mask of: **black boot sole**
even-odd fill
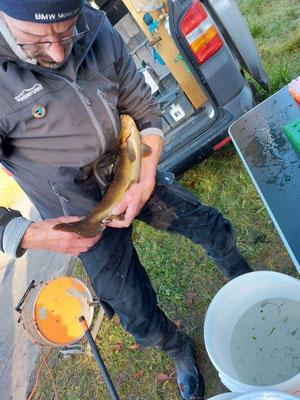
[[[205,389],[205,385],[203,377],[199,370],[198,366],[195,363],[198,372],[199,378],[199,392],[197,397],[193,397],[195,398],[190,400],[204,400]]]

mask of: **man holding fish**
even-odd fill
[[[0,0],[0,148],[1,162],[9,170],[40,212],[43,221],[37,223],[24,219],[19,212],[0,207],[0,240],[1,250],[16,257],[22,256],[27,249],[44,249],[78,256],[86,269],[91,283],[109,318],[118,313],[123,328],[133,335],[140,346],[154,346],[173,358],[180,392],[183,399],[203,398],[204,383],[196,364],[192,340],[178,330],[157,305],[156,295],[132,244],[132,219],[137,218],[158,229],[184,235],[195,243],[202,245],[209,256],[227,278],[231,279],[252,270],[237,248],[234,228],[215,208],[202,205],[199,199],[175,181],[173,174],[156,171],[163,145],[163,138],[160,109],[142,75],[137,69],[120,36],[113,28],[103,12],[94,10],[82,0]]]

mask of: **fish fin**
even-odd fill
[[[125,218],[125,213],[122,213],[118,215],[112,215],[108,218],[110,219],[118,221],[123,221]]]
[[[134,162],[136,159],[136,154],[133,146],[130,140],[129,142],[128,140],[127,145],[127,155],[130,161],[130,162]]]
[[[141,153],[142,157],[146,157],[150,155],[152,152],[152,151],[151,147],[146,144],[145,144],[141,142]]]
[[[53,229],[56,230],[67,232],[73,232],[85,238],[90,238],[94,237],[104,230],[102,228],[99,223],[91,223],[85,219],[72,223],[61,223],[54,226]]]

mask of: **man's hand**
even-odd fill
[[[113,215],[118,215],[124,213],[124,218],[122,221],[112,220],[105,224],[108,226],[118,228],[130,226],[133,220],[139,213],[149,198],[153,190],[155,184],[155,180],[150,182],[134,184],[127,190],[123,198],[116,206],[113,211]]]
[[[64,254],[69,254],[77,257],[80,253],[88,251],[102,236],[102,232],[93,238],[84,238],[77,234],[76,233],[53,230],[52,228],[59,223],[66,223],[78,221],[82,219],[78,217],[61,217],[54,219],[49,219],[42,222],[33,223],[29,226],[24,235],[20,244],[23,249],[40,249],[53,251]],[[103,225],[103,229],[105,229],[105,225]]]
[[[149,198],[155,186],[155,178],[157,165],[160,157],[163,143],[162,138],[156,135],[148,135],[143,138],[143,142],[151,147],[152,151],[150,155],[146,157],[142,157],[139,183],[132,185],[125,193],[123,198],[115,207],[113,211],[114,216],[124,213],[124,220],[120,221],[112,220],[105,224],[108,226],[118,228],[130,226],[133,220],[140,212]]]

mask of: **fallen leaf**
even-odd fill
[[[179,328],[181,327],[181,322],[179,321],[175,321],[175,325]]]
[[[118,315],[117,315],[114,320],[115,324],[115,325],[120,326],[120,319]]]
[[[132,350],[138,349],[140,346],[137,344],[133,344],[135,345],[129,345],[128,348]]]
[[[192,306],[193,300],[192,299],[188,299],[186,305],[188,306]]]
[[[142,376],[146,373],[142,370],[138,370],[132,377],[132,379],[135,379],[139,377],[140,376]]]
[[[195,181],[191,181],[189,184],[190,187],[194,188],[195,186]]]
[[[190,291],[188,292],[187,293],[187,297],[188,299],[186,304],[188,305],[186,306],[191,306],[193,301],[193,298],[197,295],[194,292]]]
[[[170,379],[170,377],[168,375],[164,374],[159,374],[157,377],[157,383],[161,383],[166,381]]]
[[[222,278],[220,278],[219,281],[220,282],[223,284],[227,283],[228,281],[228,279],[224,277]]]
[[[114,345],[114,350],[117,351],[121,351],[121,346],[119,344],[115,344],[117,345]]]
[[[190,291],[187,293],[188,300],[189,299],[193,299],[196,295],[194,292]]]

